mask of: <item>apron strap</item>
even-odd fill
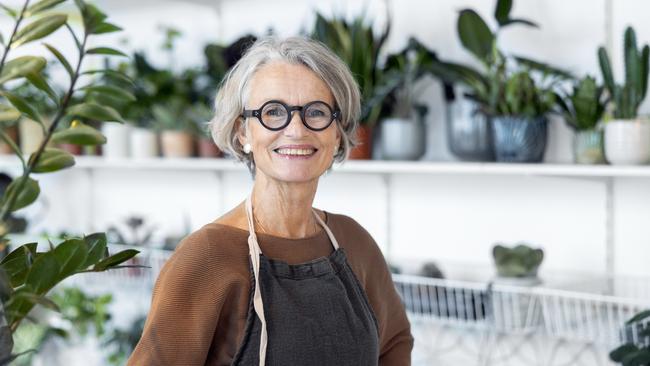
[[[253,220],[251,196],[249,195],[246,200],[246,208],[249,230],[248,244],[250,257],[252,262],[255,280],[255,285],[253,301],[255,311],[260,319],[261,325],[261,332],[259,354],[259,366],[265,366],[267,343],[267,337],[266,322],[261,294],[259,282],[259,277],[260,257],[261,251],[259,247],[255,233]]]
[[[335,237],[330,229],[317,213],[316,211],[312,209],[312,211],[318,222],[323,228],[326,232],[335,250],[339,250],[339,245]]]

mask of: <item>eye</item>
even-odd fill
[[[326,112],[322,110],[316,109],[309,109],[307,113],[309,117],[321,117],[326,116]]]

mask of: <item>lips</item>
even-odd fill
[[[284,157],[293,158],[303,157],[303,158],[312,156],[316,153],[318,149],[310,145],[284,145],[272,150],[276,153]]]

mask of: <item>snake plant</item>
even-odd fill
[[[557,104],[567,124],[575,130],[581,131],[594,129],[602,119],[605,111],[607,100],[604,94],[604,87],[597,84],[596,79],[590,76],[586,76],[581,79],[574,81],[571,93],[566,93],[557,99]]]

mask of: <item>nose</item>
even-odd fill
[[[291,118],[289,123],[287,127],[283,131],[286,136],[295,136],[299,137],[304,135],[308,132],[306,126],[302,122],[299,111],[295,110],[291,112]]]

